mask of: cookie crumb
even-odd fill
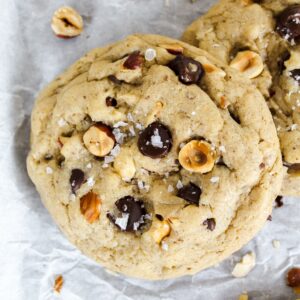
[[[244,277],[255,267],[256,261],[256,257],[254,253],[252,252],[250,252],[242,257],[242,260],[236,264],[232,272],[232,274],[233,276],[238,278],[240,277]]]
[[[161,247],[164,251],[168,251],[168,244],[164,241],[161,242]]]
[[[95,183],[95,181],[93,177],[89,177],[87,180],[87,184],[89,187],[93,187]]]
[[[273,240],[272,242],[273,248],[278,249],[279,249],[281,245],[280,246],[280,241],[278,240]]]
[[[172,185],[169,185],[168,188],[168,192],[171,193],[175,190],[174,189]]]

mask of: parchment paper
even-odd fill
[[[0,136],[0,201],[1,205],[0,218],[0,299],[26,300],[47,299],[129,300],[177,299],[192,300],[235,300],[244,291],[248,291],[251,300],[270,299],[274,300],[297,299],[285,284],[284,277],[288,267],[300,264],[300,215],[300,199],[284,199],[284,207],[274,210],[273,221],[268,223],[257,237],[243,249],[217,267],[212,268],[194,276],[160,282],[150,282],[127,278],[109,273],[75,249],[60,232],[41,203],[39,197],[26,173],[25,160],[29,145],[30,114],[37,92],[68,66],[90,49],[115,41],[131,33],[139,32],[164,34],[175,38],[180,36],[184,29],[192,20],[205,11],[213,1],[199,0],[192,4],[190,0],[68,0],[0,0]],[[58,39],[51,31],[50,22],[53,12],[64,3],[77,9],[85,19],[85,31],[80,37],[69,40]],[[254,251],[257,256],[257,263],[255,268],[246,278],[236,279],[230,275],[235,262],[249,251]],[[62,274],[65,281],[60,295],[53,294],[53,283],[56,274]],[[271,244],[274,239],[281,241],[281,248],[275,249]]]

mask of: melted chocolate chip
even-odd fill
[[[141,153],[146,156],[153,158],[162,158],[166,156],[170,152],[172,145],[172,137],[171,133],[167,127],[161,123],[156,121],[152,123],[140,133],[138,140],[138,147]]]
[[[199,206],[200,198],[202,192],[200,188],[196,185],[192,183],[189,183],[189,184],[183,187],[178,191],[177,196],[189,202],[198,206]]]
[[[168,67],[173,70],[178,77],[181,82],[185,84],[191,84],[198,83],[204,74],[204,70],[201,64],[197,61],[189,57],[187,57],[183,55],[177,55],[175,59],[169,62]]]
[[[292,44],[298,44],[300,41],[300,5],[296,5],[288,7],[284,10],[277,16],[276,31],[281,37],[288,41]]]
[[[107,78],[112,82],[118,85],[121,85],[123,81],[118,79],[113,75],[109,75]]]
[[[138,68],[140,68],[144,61],[144,60],[143,56],[140,55],[140,51],[133,51],[135,52],[131,53],[125,61],[123,65],[125,68],[129,69],[134,70]]]
[[[278,61],[277,66],[278,64],[278,70],[281,75],[282,73],[285,69],[286,68],[284,64],[290,57],[291,56],[289,51],[285,51],[285,53],[284,51]]]
[[[126,196],[116,201],[115,205],[120,212],[122,214],[118,217],[116,217],[110,213],[107,214],[108,219],[116,226],[123,231],[130,232],[140,230],[146,223],[147,219],[146,214],[147,216],[147,211],[144,204],[143,200],[138,200],[130,196]]]
[[[300,87],[300,69],[296,69],[289,71],[289,73],[290,77],[294,79],[298,84]]]
[[[117,100],[115,98],[108,96],[106,99],[106,105],[109,107],[116,107],[117,105]]]
[[[281,196],[279,196],[275,199],[276,205],[275,207],[278,208],[282,207],[284,204],[282,200],[283,197]]]
[[[82,170],[78,169],[73,169],[71,172],[70,180],[69,181],[71,186],[71,190],[74,195],[79,188],[80,188],[84,181],[84,172]]]
[[[216,225],[215,219],[214,218],[210,218],[206,220],[203,222],[203,225],[207,226],[207,229],[211,231],[213,231],[215,229]]]
[[[287,285],[294,288],[299,288],[300,286],[300,268],[294,268],[290,269],[287,275]]]

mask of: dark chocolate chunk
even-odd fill
[[[109,107],[116,107],[117,105],[117,100],[115,98],[108,96],[106,99],[106,105]]]
[[[139,68],[140,68],[144,61],[144,57],[140,55],[140,51],[135,51],[129,55],[125,61],[123,65],[125,68],[133,70]]]
[[[201,64],[201,63],[189,57],[187,57],[183,55],[177,55],[175,59],[169,62],[168,67],[173,70],[178,77],[181,82],[185,84],[191,84],[198,83],[204,74],[204,69]]]
[[[288,7],[284,10],[277,16],[276,31],[281,37],[288,41],[293,45],[294,44],[298,44],[300,41],[300,5],[295,5]]]
[[[202,192],[200,188],[196,185],[192,183],[187,184],[189,185],[184,186],[178,191],[177,196],[189,202],[198,206],[199,206],[200,198]]]
[[[74,195],[79,188],[80,188],[84,181],[84,172],[82,170],[78,169],[73,169],[71,172],[70,180],[69,181],[71,186],[71,190]]]
[[[211,231],[213,231],[215,229],[216,225],[215,219],[214,218],[210,218],[206,220],[203,222],[203,225],[207,226],[207,229]]]
[[[126,196],[116,201],[115,205],[121,214],[117,217],[111,213],[107,213],[108,219],[122,231],[131,232],[139,230],[146,224],[148,215],[143,201],[135,198],[131,196]],[[123,224],[120,224],[123,222],[122,219],[125,220]]]
[[[278,196],[275,200],[276,206],[274,207],[278,208],[282,207],[284,204],[282,200],[283,197],[282,196]]]
[[[140,133],[138,140],[138,147],[141,153],[146,156],[153,158],[162,158],[166,156],[170,152],[172,145],[172,136],[170,130],[164,125],[157,121],[152,123]]]
[[[109,75],[107,78],[112,82],[118,85],[121,85],[123,81],[116,78],[117,77],[113,75]]]
[[[289,270],[287,276],[287,285],[294,288],[299,288],[300,286],[300,268],[293,268]]]
[[[289,71],[289,73],[290,77],[294,79],[298,84],[300,87],[300,69],[296,69]]]

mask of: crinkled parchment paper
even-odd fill
[[[128,34],[137,32],[165,34],[174,37],[180,37],[186,25],[206,10],[213,1],[199,0],[192,4],[190,0],[65,0],[0,0],[0,150],[0,209],[0,299],[11,300],[59,299],[118,300],[132,299],[141,300],[156,299],[213,300],[236,299],[243,291],[247,291],[252,299],[270,299],[275,300],[296,299],[291,290],[285,286],[284,275],[289,267],[300,263],[300,199],[284,199],[285,206],[274,210],[272,222],[268,222],[260,234],[242,250],[217,267],[212,268],[194,276],[160,282],[149,282],[117,276],[108,272],[84,256],[70,244],[60,232],[41,203],[39,197],[26,173],[25,160],[29,145],[30,114],[37,92],[69,65],[90,49],[118,40]],[[50,22],[53,12],[63,4],[71,5],[77,9],[85,19],[85,31],[80,37],[69,40],[58,39],[51,31]],[[254,251],[257,256],[257,263],[255,268],[246,278],[236,279],[230,275],[236,260],[249,251]],[[60,295],[54,295],[53,290],[54,277],[58,274],[62,274],[65,281]],[[282,246],[278,249],[273,248],[272,240],[279,240]]]

